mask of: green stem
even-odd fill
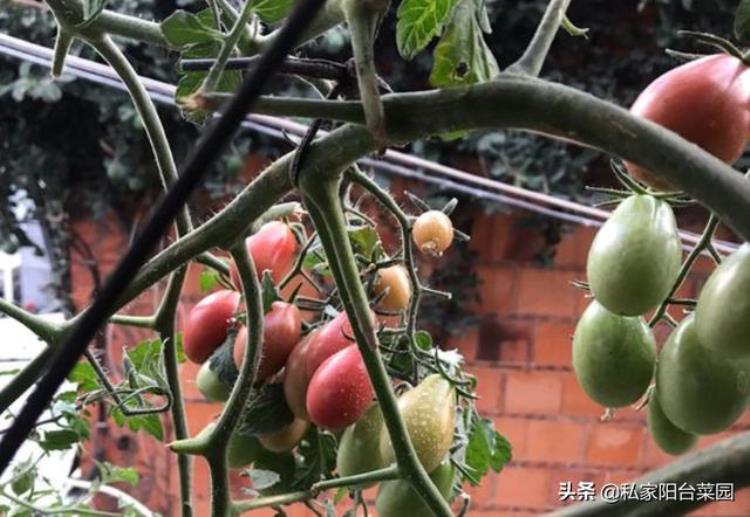
[[[120,14],[109,10],[105,10],[91,23],[91,27],[108,34],[163,47],[168,47],[168,44],[161,31],[159,23],[142,19],[132,16]]]
[[[711,241],[720,221],[713,212],[711,213],[704,229],[699,239],[694,246],[683,263],[676,279],[670,291],[649,321],[649,326],[654,327],[665,315],[670,302],[674,295],[679,289],[685,280],[694,263],[704,250],[705,250],[711,245]]]
[[[171,277],[155,317],[155,328],[159,333],[163,346],[163,354],[166,376],[172,395],[171,413],[176,440],[188,439],[189,435],[183,397],[180,382],[176,337],[176,314],[182,289],[186,275],[187,269],[183,267],[174,272]],[[191,517],[193,513],[191,499],[192,458],[186,454],[178,454],[177,460],[178,464],[181,508],[181,516],[186,517]]]
[[[62,25],[58,25],[57,33],[55,41],[54,48],[51,70],[52,77],[57,78],[62,74],[65,59],[72,43],[73,39],[72,37]]]
[[[0,312],[17,321],[41,339],[47,343],[53,345],[60,339],[65,330],[66,326],[49,322],[39,316],[34,315],[25,310],[0,297]]]
[[[54,351],[53,347],[49,346],[43,350],[33,359],[18,373],[13,378],[0,392],[0,414],[3,414],[10,406],[14,402],[28,390],[41,375],[45,368]]]
[[[232,513],[231,501],[230,496],[228,470],[226,452],[226,447],[222,447],[206,456],[209,466],[211,481],[211,517],[229,517]]]
[[[109,323],[119,325],[137,327],[135,328],[153,329],[155,325],[155,319],[151,316],[145,316],[127,315],[115,314],[109,318]]]
[[[505,72],[523,74],[537,77],[540,73],[555,37],[561,24],[565,19],[565,13],[571,0],[550,0],[543,17],[531,41],[522,56],[505,70]]]
[[[253,12],[253,0],[246,0],[240,15],[235,22],[230,32],[225,38],[223,42],[219,53],[214,63],[208,73],[202,85],[202,91],[211,92],[216,90],[227,62],[244,32]]]
[[[302,175],[301,188],[303,199],[319,235],[352,327],[358,345],[378,399],[402,475],[424,499],[432,511],[439,517],[452,516],[450,508],[430,479],[419,461],[398,408],[390,380],[378,350],[378,341],[373,324],[366,294],[360,278],[346,228],[346,223],[339,196],[340,176],[323,180],[318,176]]]

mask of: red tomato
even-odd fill
[[[306,406],[306,394],[310,380],[317,369],[327,358],[352,344],[353,333],[351,325],[344,311],[322,327],[311,332],[294,348],[287,361],[285,371],[284,389],[287,402],[293,413],[298,417],[306,420],[310,419]],[[371,311],[371,316],[374,320],[374,315]]]
[[[723,54],[708,56],[682,65],[660,76],[641,93],[631,108],[631,112],[666,127],[727,163],[732,163],[738,159],[744,150],[750,131],[750,77],[747,66],[735,57]],[[628,170],[635,177],[656,188],[669,189],[669,183],[654,176],[648,171],[632,163],[626,163]]]
[[[247,250],[253,259],[258,274],[262,276],[264,270],[270,270],[274,282],[278,283],[291,268],[294,262],[298,243],[289,225],[279,221],[272,221],[263,225],[257,232],[246,239]],[[231,278],[235,286],[240,288],[241,284],[239,274],[236,266],[233,262],[230,267]]]
[[[342,429],[356,422],[372,403],[374,392],[362,356],[356,344],[347,347],[328,358],[315,372],[309,383],[306,398],[306,406],[312,422],[321,427],[332,429]]]
[[[256,382],[261,383],[279,371],[285,364],[290,353],[301,338],[301,313],[295,305],[277,301],[272,304],[270,311],[265,314],[264,319],[262,353]],[[242,364],[247,343],[247,328],[243,327],[238,333],[234,348],[234,357],[235,363],[238,367]]]
[[[193,362],[199,364],[208,359],[211,355],[226,339],[231,317],[236,313],[240,300],[239,293],[229,290],[221,290],[207,296],[192,308],[188,315],[183,331],[183,343],[186,356]]]

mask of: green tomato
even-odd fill
[[[213,401],[224,401],[228,400],[232,388],[220,380],[218,376],[210,367],[210,360],[206,360],[201,366],[196,377],[196,385],[201,394],[207,399]]]
[[[641,317],[631,317],[619,316],[609,311],[596,301],[592,301],[580,319],[576,327],[573,340],[573,366],[576,377],[582,388],[591,399],[606,407],[622,407],[634,403],[645,393],[653,376],[656,356],[654,339],[651,330]]]
[[[597,300],[610,311],[620,315],[633,316],[641,315],[656,306],[666,298],[679,273],[682,256],[681,243],[673,211],[668,204],[649,195],[635,195],[623,200],[596,235],[590,249],[587,262],[587,277],[592,292]]]
[[[745,408],[750,384],[747,374],[736,361],[728,360],[700,343],[695,329],[694,314],[684,319],[672,333],[663,348],[658,361],[656,382],[658,387],[658,395],[661,406],[668,419],[681,429],[698,434],[708,434],[715,433],[727,428],[736,421]]]
[[[343,477],[359,474],[379,469],[385,466],[380,455],[379,447],[381,434],[383,430],[383,416],[378,404],[374,403],[356,423],[346,429],[340,439],[337,455],[337,470],[339,475]]]
[[[441,462],[451,447],[453,437],[456,408],[456,397],[454,387],[438,373],[427,377],[418,385],[401,396],[398,401],[399,409],[420,462],[427,472],[432,472]],[[384,426],[380,441],[380,452],[384,465],[391,465],[395,460],[395,455],[387,429]]]
[[[432,517],[433,513],[407,481],[401,480],[393,480],[381,483],[376,499],[376,507],[378,515],[392,517]],[[449,501],[452,494],[455,475],[455,466],[447,459],[442,463],[430,474],[430,478],[446,501]]]
[[[691,448],[697,441],[697,435],[684,431],[673,424],[664,413],[659,402],[657,393],[655,391],[649,400],[648,407],[648,418],[647,416],[648,428],[652,437],[661,450],[672,455],[679,455]]]
[[[231,436],[227,444],[227,459],[229,468],[236,469],[249,465],[255,461],[259,456],[263,448],[258,439],[253,436],[240,435],[235,431]]]
[[[750,357],[750,244],[746,243],[724,260],[712,274],[701,291],[695,311],[695,324],[698,337],[701,343],[719,353],[728,357]]]

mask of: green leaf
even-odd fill
[[[181,48],[198,43],[219,42],[222,38],[222,34],[209,25],[206,25],[203,20],[196,15],[182,10],[178,10],[161,22],[160,27],[161,31],[169,45],[176,48]]]
[[[457,0],[404,0],[400,5],[396,15],[398,19],[396,36],[399,53],[407,60],[411,59],[428,45],[433,38],[440,35],[447,20]]]
[[[270,24],[279,22],[287,15],[294,4],[294,0],[255,0],[253,6],[253,11],[265,22]]]
[[[430,77],[430,83],[436,87],[444,87],[474,84],[494,78],[500,73],[499,67],[492,53],[483,38],[483,34],[475,15],[475,6],[473,0],[461,0],[455,9],[454,14],[433,54],[434,60],[433,67]]]
[[[476,475],[467,479],[472,485],[477,486],[482,477],[492,468],[495,472],[500,472],[504,466],[512,457],[511,446],[507,439],[494,430],[492,420],[480,418],[476,420],[471,430],[465,456],[466,466]]]
[[[199,288],[202,293],[207,293],[211,291],[220,284],[220,274],[215,270],[211,268],[204,268],[201,272],[199,276]]]
[[[65,450],[70,448],[79,441],[79,436],[76,432],[66,429],[60,430],[44,431],[42,440],[39,443],[40,447],[46,451],[59,450]]]
[[[739,42],[746,44],[750,42],[750,0],[742,0],[736,9],[734,23],[734,32],[735,36]]]
[[[300,444],[297,450],[302,458],[302,463],[297,470],[295,475],[296,479],[296,483],[299,488],[308,488],[314,483],[328,476],[336,465],[336,438],[330,433],[314,427],[312,427]]]
[[[139,482],[140,476],[137,470],[132,467],[120,467],[108,462],[96,462],[101,476],[101,482],[105,484],[109,484],[121,482],[129,484],[132,486],[137,486]]]
[[[13,481],[11,484],[11,489],[18,497],[32,489],[34,485],[34,481],[37,474],[34,464],[30,461],[23,461],[13,467]]]
[[[77,384],[82,391],[87,392],[93,391],[99,388],[100,386],[95,370],[90,363],[81,361],[77,363],[70,373],[68,378],[72,382]]]
[[[235,364],[233,352],[234,348],[234,344],[237,334],[237,329],[230,327],[224,342],[212,355],[209,359],[209,367],[216,374],[220,381],[229,386],[233,386],[239,374],[237,367]]]
[[[283,300],[278,291],[271,275],[269,271],[264,271],[262,281],[262,305],[264,314],[269,312],[272,304],[276,301]]]
[[[282,383],[264,384],[258,391],[252,403],[244,408],[236,433],[247,436],[254,436],[262,434],[269,434],[278,431],[292,423],[294,416],[287,404]]]
[[[187,358],[184,347],[184,341],[182,332],[177,332],[174,336],[175,340],[176,350],[177,359],[178,363],[182,364],[186,362]]]
[[[135,381],[136,385],[130,388],[153,386],[157,386],[165,389],[169,389],[165,374],[162,351],[163,345],[160,339],[154,339],[152,340],[144,340],[134,347],[126,350],[123,362],[125,366],[124,371]]]
[[[163,441],[164,437],[164,433],[162,424],[158,414],[152,414],[129,416],[125,416],[119,408],[115,407],[111,410],[111,415],[116,424],[121,427],[126,424],[130,430],[136,432],[142,430],[153,436],[159,441]]]
[[[370,226],[363,226],[348,229],[348,235],[353,247],[355,253],[358,253],[366,257],[370,257],[372,253],[379,241],[379,237],[376,230]]]

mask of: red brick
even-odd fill
[[[529,439],[528,426],[529,419],[521,417],[499,417],[494,420],[495,429],[502,435],[508,439],[511,444],[512,450],[512,461],[517,461],[527,459],[527,443]]]
[[[496,414],[501,411],[501,406],[502,400],[500,395],[502,387],[502,375],[499,369],[487,366],[482,366],[472,365],[467,367],[467,372],[477,377],[477,387],[476,392],[479,397],[476,404],[478,411],[484,415],[489,415]]]
[[[580,461],[583,455],[583,450],[585,434],[585,428],[583,424],[558,420],[529,420],[528,425],[528,459],[533,461],[560,462],[572,463]]]
[[[572,335],[576,326],[571,324],[548,322],[539,322],[536,327],[534,346],[534,363],[542,365],[550,365],[571,367],[572,361]]]
[[[542,468],[533,468],[508,466],[499,474],[496,499],[506,506],[515,506],[525,508],[545,508],[548,504],[548,493],[550,486],[550,471]]]
[[[598,228],[594,227],[577,226],[572,233],[563,234],[561,242],[557,246],[555,257],[555,265],[583,270],[585,269],[589,249],[594,236]]]
[[[479,288],[481,303],[479,311],[483,313],[502,314],[508,314],[516,312],[517,306],[516,296],[517,288],[517,274],[515,268],[510,267],[478,266],[476,272],[479,283]]]
[[[491,472],[482,479],[479,486],[474,487],[467,483],[464,487],[466,491],[472,498],[472,502],[477,506],[488,506],[493,504],[497,499],[496,494],[498,479],[498,477],[502,475],[502,471],[499,475],[493,472]]]
[[[491,244],[495,236],[492,235],[492,220],[484,212],[480,212],[472,218],[471,235],[471,239],[469,242],[469,248],[474,251],[479,255],[478,259],[480,263],[486,263],[491,262]]]
[[[490,255],[489,259],[493,262],[499,262],[508,259],[513,252],[517,239],[516,235],[517,231],[518,219],[511,214],[507,213],[497,213],[489,217],[491,224],[491,232],[488,246]]]
[[[630,466],[639,465],[642,445],[645,437],[645,430],[643,426],[638,426],[619,424],[615,421],[592,424],[589,433],[586,449],[586,462],[595,465]]]
[[[574,374],[571,372],[563,375],[562,412],[564,414],[574,416],[585,416],[597,418],[604,413],[604,408],[591,400],[581,388]]]
[[[192,437],[203,429],[207,424],[211,422],[221,413],[222,407],[222,403],[196,402],[186,404],[186,409],[188,424],[188,428]]]
[[[562,317],[573,317],[575,314],[577,290],[569,284],[576,278],[576,273],[536,268],[524,268],[519,271],[518,312],[522,314],[529,314]]]
[[[510,413],[533,414],[542,414],[549,415],[556,414],[561,408],[562,377],[558,372],[538,371],[508,371],[506,375],[505,398],[505,412]]]

